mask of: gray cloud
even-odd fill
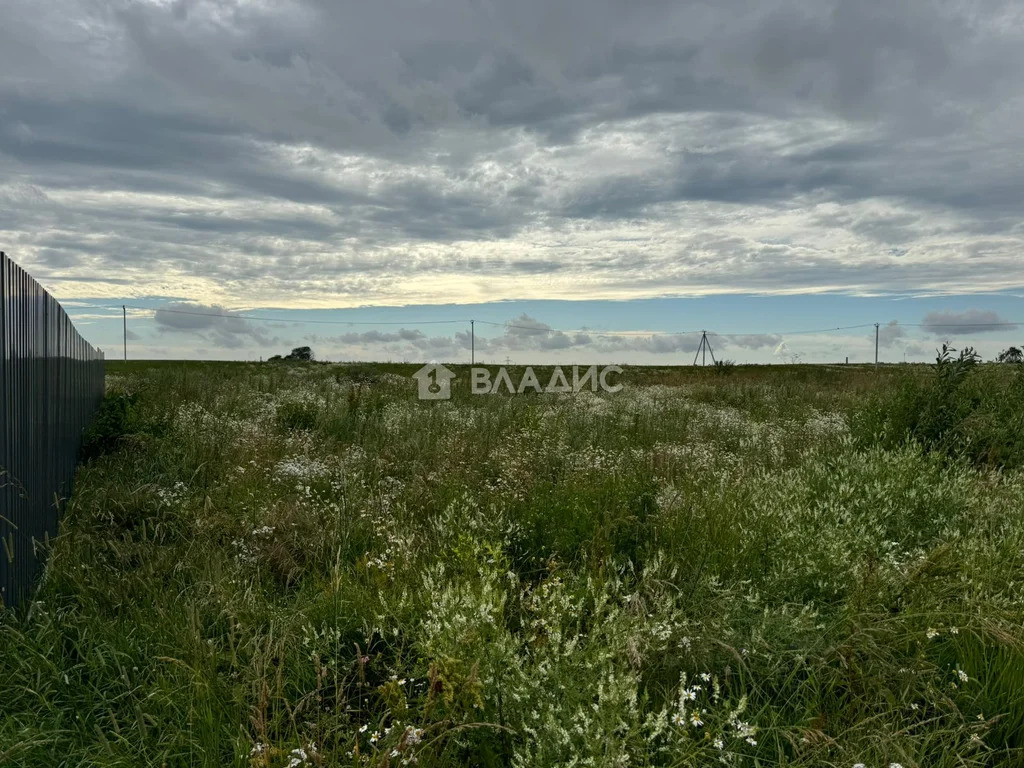
[[[878,330],[878,342],[880,346],[887,347],[891,347],[907,337],[906,329],[902,326],[895,319],[885,324],[880,326]],[[875,338],[874,334],[869,336],[869,341],[873,342]]]
[[[904,350],[905,354],[911,357],[911,359],[925,355],[928,351],[923,344],[916,342],[911,342],[905,346]]]
[[[975,5],[846,0],[694,3],[526,0],[488,5],[466,0],[337,4],[306,0],[285,4],[182,0],[174,3],[9,0],[0,6],[0,165],[0,237],[11,252],[65,297],[99,284],[109,294],[187,295],[207,305],[446,302],[522,297],[607,298],[717,292],[834,291],[983,291],[1022,286],[1018,202],[1024,194],[1024,176],[1015,160],[1019,122],[1015,106],[1024,95],[1024,28],[1010,1]],[[579,341],[549,333],[542,343],[569,349]]]
[[[1019,326],[1008,322],[995,311],[987,310],[969,309],[963,312],[949,311],[937,311],[929,312],[923,320],[922,326],[924,331],[938,337],[946,337],[1015,329]]]
[[[268,332],[268,326],[258,322],[232,316],[230,311],[221,306],[211,305],[176,303],[162,307],[154,312],[153,319],[157,331],[164,334],[169,333],[191,334],[216,347],[237,349],[254,343],[268,347],[280,344],[280,338]]]
[[[709,333],[708,336],[713,345],[725,348],[734,348],[754,350],[777,346],[782,340],[782,336],[775,334],[735,334],[725,336]]]

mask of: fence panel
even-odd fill
[[[61,306],[30,275],[0,251],[0,430],[0,605],[13,606],[27,594],[43,565],[48,538],[56,534],[61,502],[69,495],[83,431],[104,394],[104,356],[80,336]]]

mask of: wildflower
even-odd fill
[[[393,749],[390,754],[391,757],[396,757],[400,754],[398,749]]]
[[[685,718],[681,713],[677,713],[672,716],[672,722],[674,725],[681,726],[685,724]]]
[[[713,745],[716,749],[721,750],[724,748],[724,742],[722,738],[717,738],[713,740]]]
[[[752,746],[756,746],[757,742],[753,737],[749,736],[745,738],[746,742]]]
[[[854,768],[866,768],[866,767],[864,763],[856,763],[851,767]]]
[[[700,678],[704,681],[706,682],[710,681],[711,677],[710,673],[705,672],[700,674]]]
[[[696,727],[700,727],[704,724],[700,717],[699,713],[695,712],[690,716],[691,723]]]
[[[960,680],[960,681],[965,683],[969,681],[969,676],[963,671],[957,668],[956,672],[957,676]]]
[[[929,627],[926,631],[926,638],[930,640],[936,637],[940,633],[936,629]]]
[[[957,627],[956,628],[955,626],[950,628],[950,634],[955,635],[957,635],[959,631]]]
[[[373,745],[374,744],[380,739],[380,733],[377,731],[375,731],[371,734],[370,741]]]
[[[359,733],[365,733],[368,728],[368,724],[363,724],[359,729]]]
[[[903,768],[903,767],[900,763],[896,762],[892,762],[889,764],[889,768]]]

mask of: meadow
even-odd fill
[[[31,603],[0,615],[0,766],[519,766],[801,766],[933,768],[1024,764],[1024,375],[1019,369],[948,358],[932,367],[807,366],[627,369],[619,393],[469,395],[463,368],[450,401],[419,402],[409,366],[281,363],[109,363],[107,400],[86,439],[85,454],[43,582]]]

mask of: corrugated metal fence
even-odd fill
[[[3,344],[0,365],[0,535],[0,604],[11,606],[26,594],[41,569],[45,553],[40,545],[57,532],[59,503],[70,491],[83,430],[104,395],[104,363],[102,353],[83,340],[58,302],[27,273],[0,251],[0,335]]]

